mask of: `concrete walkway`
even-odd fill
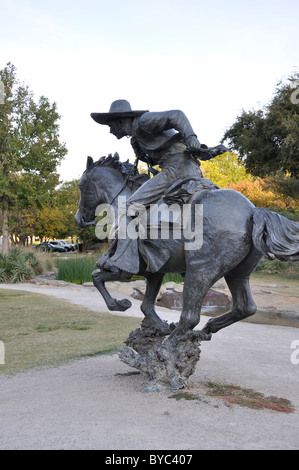
[[[272,395],[285,398],[291,401],[295,408],[294,412],[289,414],[266,410],[256,410],[236,405],[229,407],[221,400],[203,396],[201,402],[171,399],[171,391],[144,394],[143,375],[123,375],[132,370],[118,359],[117,355],[78,360],[67,364],[20,373],[11,377],[0,375],[0,449],[125,449],[172,450],[209,449],[299,449],[299,362],[299,329],[287,327],[240,322],[217,333],[210,342],[201,343],[201,358],[192,379],[195,389],[204,381],[224,382],[254,389],[268,396]],[[72,303],[100,311],[107,311],[99,294],[91,288],[69,285],[41,285],[28,283],[20,285],[0,285],[0,296],[1,288],[20,289],[65,299]],[[158,308],[161,318],[176,322],[180,313]],[[123,315],[142,317],[137,300],[130,299],[134,306]],[[124,297],[118,288],[115,297]],[[204,317],[200,326],[208,320]]]

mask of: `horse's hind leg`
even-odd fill
[[[156,312],[154,303],[156,299],[163,280],[164,274],[156,273],[147,276],[146,292],[142,303],[140,307],[145,316],[145,319],[149,321],[151,327],[152,327],[158,331],[160,335],[167,335],[171,333],[170,325],[159,317]]]
[[[225,278],[232,295],[233,306],[231,311],[209,320],[201,332],[209,334],[215,333],[221,329],[255,314],[257,308],[251,294],[249,282],[250,275],[255,267],[256,267],[261,258],[261,254],[253,250],[244,261],[228,274]]]
[[[251,295],[249,283],[249,278],[242,278],[226,276],[225,278],[232,295],[233,303],[233,307],[231,311],[209,320],[201,332],[206,333],[215,333],[221,329],[246,318],[252,315],[256,312],[256,306]]]

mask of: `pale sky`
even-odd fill
[[[299,0],[72,0],[0,0],[0,69],[10,61],[16,66],[18,79],[27,83],[37,98],[43,95],[56,102],[61,116],[60,135],[69,150],[59,170],[63,181],[79,178],[84,171],[88,154],[95,159],[118,151],[123,161],[133,155],[129,140],[125,138],[119,141],[109,133],[109,127],[96,124],[90,117],[90,112],[108,112],[111,102],[117,99],[127,99],[135,110],[164,111],[178,108],[184,111],[200,141],[210,146],[217,145],[225,131],[242,111],[266,105],[272,97],[278,81],[298,69],[299,37],[298,26]]]

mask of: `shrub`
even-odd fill
[[[57,259],[56,266],[58,270],[57,279],[59,280],[63,280],[67,282],[72,282],[77,284],[81,284],[85,282],[92,282],[92,273],[96,268],[96,263],[100,256],[98,255],[89,255],[82,257],[78,256],[66,259]]]
[[[299,267],[298,263],[288,262],[284,262],[277,259],[271,260],[266,259],[268,258],[263,258],[259,264],[256,268],[256,272],[261,272],[265,274],[279,274],[283,275],[284,274],[299,274]]]
[[[35,253],[28,251],[23,250],[18,247],[13,247],[7,255],[0,255],[0,283],[9,282],[13,283],[22,282],[31,279],[40,271],[40,263]]]

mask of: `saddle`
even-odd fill
[[[163,200],[167,205],[176,204],[182,205],[188,203],[190,199],[195,193],[199,193],[204,190],[215,190],[220,188],[208,179],[196,177],[187,177],[189,178],[180,179],[171,185],[165,193]]]
[[[162,201],[169,206],[176,204],[180,206],[189,202],[193,199],[194,196],[199,196],[203,191],[221,189],[208,179],[195,177],[187,177],[189,178],[180,179],[173,184],[165,193]],[[146,239],[138,239],[138,249],[146,265],[146,271],[153,272],[157,272],[167,262],[171,255],[171,254],[168,248],[169,244],[165,243],[161,239],[153,240],[149,237]],[[160,222],[163,223],[163,212]],[[171,241],[180,244],[180,240],[175,241]],[[179,217],[179,223],[181,223],[181,218]],[[173,220],[173,224],[176,224],[175,220]],[[165,222],[169,222],[168,218]]]

